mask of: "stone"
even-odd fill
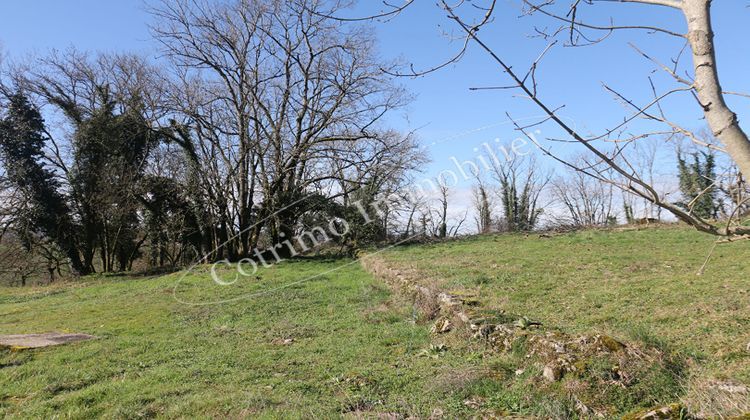
[[[476,410],[482,407],[484,403],[484,399],[480,397],[472,397],[472,398],[465,400],[464,400],[463,404],[467,407],[471,408],[475,410]]]
[[[562,369],[558,366],[551,364],[549,364],[544,367],[542,376],[549,382],[554,382],[559,380],[562,376]]]
[[[575,403],[575,407],[578,412],[584,415],[589,415],[591,410],[579,399],[573,395],[573,399]]]
[[[293,344],[294,343],[294,339],[292,338],[277,338],[272,341],[272,344],[279,345],[284,345],[284,346]]]
[[[495,326],[493,325],[484,325],[479,328],[479,333],[478,331],[479,336],[483,339],[488,340],[491,333],[495,331]]]
[[[622,418],[625,420],[654,420],[678,418],[683,418],[681,414],[684,414],[684,408],[679,404],[676,403],[665,406],[651,409],[645,411],[627,415]]]
[[[40,348],[65,344],[98,338],[92,335],[76,333],[70,333],[48,332],[50,333],[32,334],[6,335],[0,336],[0,347],[7,347],[13,349],[25,349]]]
[[[543,324],[540,322],[531,320],[527,317],[524,316],[516,321],[514,325],[519,328],[522,329],[526,329],[533,326],[540,326]]]
[[[712,384],[716,389],[732,394],[746,394],[750,393],[748,387],[744,385],[730,382],[720,382]]]
[[[611,352],[617,352],[623,350],[626,346],[622,343],[609,336],[605,335],[600,335],[602,336],[598,336],[598,339],[605,348]]]
[[[439,293],[438,296],[438,301],[441,303],[451,306],[456,304],[455,300],[454,300],[453,296],[450,295],[446,293]]]
[[[452,329],[453,326],[449,319],[443,319],[439,320],[432,326],[431,331],[433,333],[442,334],[448,332]]]

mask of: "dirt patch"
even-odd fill
[[[32,334],[4,335],[0,337],[0,347],[4,347],[14,349],[21,349],[40,348],[88,340],[96,338],[95,336],[77,333],[68,333],[48,332],[50,333]]]

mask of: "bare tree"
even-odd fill
[[[657,161],[659,157],[659,152],[666,143],[658,141],[651,141],[649,142],[634,142],[632,150],[632,157],[630,161],[636,172],[641,174],[645,181],[661,194],[665,198],[669,195],[664,186],[659,184],[657,169]],[[636,196],[628,195],[632,198],[638,201],[641,205],[643,213],[640,217],[661,220],[662,216],[662,208],[656,205],[651,201]]]
[[[741,173],[750,172],[750,140],[740,126],[736,115],[725,102],[725,95],[733,93],[724,91],[720,82],[715,50],[711,0],[571,0],[567,1],[545,0],[520,0],[523,16],[535,16],[541,23],[533,27],[536,38],[548,41],[539,55],[524,72],[517,63],[510,63],[492,44],[493,40],[482,37],[478,30],[497,21],[500,3],[495,0],[452,3],[440,0],[438,5],[463,36],[462,47],[448,60],[420,71],[412,67],[398,74],[410,76],[422,75],[442,68],[461,59],[465,54],[469,44],[475,44],[486,53],[510,80],[509,85],[477,88],[514,90],[537,106],[546,115],[542,120],[523,125],[516,123],[516,128],[538,145],[543,152],[562,164],[642,198],[665,210],[701,231],[720,236],[741,236],[750,234],[750,228],[732,221],[717,223],[696,216],[674,204],[656,190],[643,175],[636,171],[623,153],[630,144],[650,138],[681,134],[706,147],[694,132],[682,126],[669,116],[668,100],[681,94],[693,97],[699,111],[707,122],[713,134],[720,142],[718,148],[734,162]],[[639,32],[681,40],[693,56],[690,66],[680,66],[683,49],[677,51],[669,67],[631,44],[639,54],[668,75],[676,85],[665,89],[659,89],[651,77],[647,86],[653,98],[641,104],[605,84],[605,90],[631,111],[624,118],[601,132],[590,135],[583,134],[564,120],[558,111],[565,105],[552,105],[539,91],[538,70],[546,54],[561,41],[568,46],[585,46],[605,41],[614,32]],[[616,25],[617,12],[606,24],[581,20],[583,9],[605,3],[633,3],[647,13],[659,8],[681,14],[686,25],[686,29],[643,25]],[[576,143],[590,154],[590,161],[597,160],[592,168],[582,168],[563,158],[534,136],[530,128],[548,122],[557,125],[568,138],[550,140]],[[392,18],[408,9],[415,2],[408,2],[367,18]],[[645,119],[657,128],[630,132],[633,121]]]
[[[440,238],[445,238],[458,236],[469,214],[469,209],[465,210],[464,214],[451,217],[449,211],[451,200],[453,193],[452,188],[445,184],[444,180],[438,178],[435,180],[437,197],[433,200],[433,207],[429,210],[430,214],[429,220],[431,223],[430,227],[431,235]]]
[[[396,136],[381,127],[379,122],[389,111],[404,104],[408,98],[379,68],[390,66],[375,59],[373,35],[359,26],[346,26],[319,16],[320,3],[308,0],[257,2],[235,0],[217,3],[200,0],[168,0],[152,11],[158,20],[152,31],[180,71],[181,95],[175,102],[194,129],[201,161],[208,165],[204,181],[216,208],[223,242],[237,236],[237,243],[231,242],[231,254],[245,255],[258,244],[262,233],[267,233],[272,244],[294,235],[300,215],[309,210],[306,196],[328,190],[329,198],[345,195],[350,191],[332,190],[330,186],[357,188],[357,182],[346,182],[349,175],[362,176],[362,163],[377,162],[385,149],[396,149],[413,143],[409,136]]]
[[[733,214],[727,214],[725,211],[725,216],[731,220],[735,216],[741,218],[750,215],[750,185],[744,175],[740,172],[736,166],[732,165],[724,171],[725,175],[720,183],[718,187],[728,201]]]
[[[604,226],[610,224],[615,217],[614,208],[614,186],[590,177],[578,171],[569,169],[567,175],[558,177],[551,183],[553,196],[562,203],[566,210],[569,218],[565,223],[580,227],[591,226]],[[579,163],[578,166],[585,166],[585,163]]]
[[[410,100],[403,88],[381,69],[393,67],[379,58],[372,31],[362,25],[344,25],[317,14],[323,3],[313,0],[253,2],[242,0],[165,0],[152,10],[155,17],[153,33],[169,61],[161,67],[132,54],[86,54],[73,49],[17,64],[0,75],[0,92],[6,96],[22,90],[53,124],[44,138],[45,155],[36,158],[60,180],[61,201],[71,202],[72,235],[87,271],[95,271],[95,256],[100,254],[102,271],[130,269],[145,243],[151,245],[151,264],[177,265],[196,255],[213,259],[251,257],[258,247],[286,243],[318,214],[337,212],[333,217],[352,214],[351,207],[357,200],[373,201],[400,188],[424,159],[418,154],[415,136],[387,128],[384,117]],[[387,205],[375,236],[384,239],[390,222]],[[426,229],[430,217],[420,209],[422,229]],[[289,245],[278,250],[281,256],[293,255]],[[325,3],[342,9],[347,4]]]
[[[494,208],[494,204],[488,184],[478,176],[473,192],[473,202],[475,214],[475,220],[477,231],[481,234],[489,233],[493,231],[495,227]]]
[[[448,233],[447,217],[448,219],[448,204],[450,191],[448,186],[438,180],[439,195],[438,200],[439,204],[438,215],[438,223],[437,236],[441,238],[445,238]]]

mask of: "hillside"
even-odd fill
[[[714,239],[679,227],[625,231],[588,231],[547,237],[515,235],[485,236],[438,244],[394,248],[369,256],[367,267],[378,279],[350,260],[305,259],[261,270],[257,278],[224,287],[209,284],[207,266],[180,282],[181,273],[158,277],[91,276],[80,281],[41,288],[0,288],[0,334],[66,331],[94,334],[97,340],[35,350],[5,349],[0,356],[0,415],[27,417],[179,417],[183,416],[278,417],[384,416],[451,417],[510,415],[572,418],[598,414],[610,417],[673,404],[673,414],[734,415],[748,411],[750,376],[750,328],[748,242],[718,245],[702,276],[697,276]],[[403,286],[411,283],[454,298],[472,319],[483,318],[475,332],[447,308],[423,300]],[[567,342],[556,358],[570,357],[570,369],[547,376],[543,345]],[[507,349],[492,340],[507,324]],[[392,281],[396,276],[406,282],[402,286]]]
[[[565,377],[548,391],[561,397],[575,391],[576,381],[589,382],[590,388],[581,387],[581,396],[593,392],[601,395],[588,395],[591,402],[606,412],[622,413],[649,400],[655,405],[677,402],[687,406],[691,413],[711,417],[729,414],[742,414],[750,410],[750,401],[746,386],[750,384],[750,301],[750,249],[747,242],[725,243],[716,247],[702,274],[698,275],[713,245],[714,238],[684,228],[664,226],[657,228],[587,231],[556,235],[493,235],[440,244],[406,247],[379,253],[379,264],[403,280],[421,285],[436,293],[445,293],[464,303],[466,313],[480,324],[508,322],[524,318],[541,323],[539,335],[562,334],[574,338],[597,336],[613,338],[637,350],[656,351],[662,370],[659,384],[649,384],[650,389],[640,394],[633,387],[654,373],[634,372],[629,384],[617,372],[602,383],[592,383],[590,377],[603,374],[571,367],[573,379]],[[605,389],[612,384],[623,385],[626,391],[620,396],[614,396],[617,387]],[[513,384],[533,390],[538,383],[520,384],[511,380]],[[586,364],[590,355],[582,355],[576,362]],[[628,361],[610,359],[606,362],[622,365]]]

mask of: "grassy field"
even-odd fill
[[[750,242],[718,244],[702,275],[697,275],[713,244],[713,238],[685,228],[662,227],[627,231],[587,231],[545,237],[538,235],[494,235],[432,245],[401,248],[380,255],[392,266],[415,270],[424,284],[458,295],[471,296],[478,307],[540,321],[545,327],[571,334],[600,333],[626,342],[631,341],[659,348],[681,360],[685,367],[677,375],[678,386],[673,389],[675,401],[681,400],[695,410],[718,416],[727,412],[738,414],[750,407],[746,390],[732,395],[712,395],[712,389],[726,389],[733,385],[740,391],[750,383]]]
[[[392,415],[402,417],[538,416],[548,418],[583,418],[580,401],[609,418],[665,404],[680,403],[708,415],[737,414],[749,406],[745,386],[750,385],[750,266],[750,242],[718,245],[702,277],[696,275],[712,244],[712,238],[685,229],[665,228],[623,232],[589,231],[549,237],[513,235],[486,236],[439,244],[401,247],[377,255],[382,262],[413,271],[423,284],[460,295],[472,296],[471,307],[499,313],[511,321],[525,316],[544,325],[501,352],[459,327],[443,335],[429,333],[434,321],[406,294],[394,292],[350,260],[307,260],[284,263],[227,287],[211,283],[206,266],[182,279],[180,273],[157,277],[89,277],[78,282],[44,287],[0,289],[0,334],[66,331],[94,334],[97,340],[35,350],[0,350],[0,416],[84,418],[183,417],[284,418]],[[567,375],[555,382],[545,381],[533,350],[534,336],[551,331],[570,335],[605,334],[640,350],[642,358],[629,381],[614,377],[612,365],[626,359],[613,353],[591,354],[576,375]]]
[[[35,289],[17,288],[0,290],[0,334],[58,331],[86,332],[100,337],[96,340],[36,350],[2,351],[0,362],[0,416],[47,418],[54,417],[88,418],[99,416],[126,418],[163,416],[248,417],[329,417],[348,413],[391,412],[426,417],[437,407],[459,406],[461,397],[433,381],[453,365],[467,365],[465,354],[449,354],[436,359],[419,354],[431,344],[426,326],[416,324],[412,306],[393,297],[386,287],[363,272],[358,266],[342,261],[296,261],[263,271],[258,279],[212,290],[204,273],[193,274],[178,290],[178,298],[195,302],[242,298],[226,303],[202,306],[183,304],[174,299],[173,289],[180,275],[153,278],[90,278],[81,283]],[[337,271],[266,294],[247,296],[341,267]]]

